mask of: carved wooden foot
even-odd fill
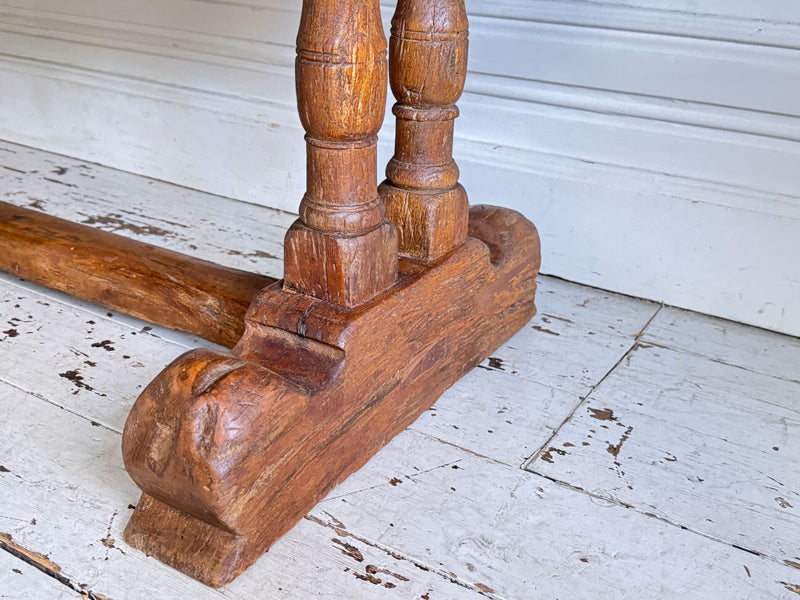
[[[225,585],[249,566],[331,490],[430,407],[443,392],[511,336],[534,315],[535,278],[539,267],[539,242],[535,227],[513,210],[477,206],[470,212],[470,239],[437,265],[423,269],[412,263],[401,263],[400,285],[375,302],[351,310],[282,289],[278,283],[264,290],[250,306],[243,338],[230,354],[198,349],[179,358],[151,383],[134,405],[125,429],[122,448],[127,470],[144,492],[124,535],[127,543],[212,586]]]
[[[379,195],[377,184],[376,135],[382,121],[386,95],[386,41],[382,33],[378,0],[305,0],[298,43],[297,84],[301,120],[307,132],[308,181],[298,220],[288,231],[285,243],[285,279],[260,291],[247,312],[243,337],[230,353],[202,350],[191,351],[166,368],[139,397],[124,429],[123,454],[128,471],[144,492],[125,533],[126,542],[212,586],[222,586],[243,571],[341,481],[362,465],[435,402],[439,395],[523,326],[534,315],[534,296],[540,261],[539,238],[533,225],[516,212],[487,206],[469,209],[452,155],[452,134],[466,66],[467,23],[463,0],[400,0],[394,21],[391,54],[393,88],[397,97],[398,134],[396,152]]]

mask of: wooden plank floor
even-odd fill
[[[126,546],[120,536],[139,494],[121,464],[120,435],[128,410],[144,385],[165,365],[188,348],[207,345],[203,340],[146,323],[0,274],[0,579],[0,598],[193,599],[314,598],[415,599],[654,598],[798,598],[800,582],[800,340],[542,276],[537,317],[494,356],[455,385],[411,427],[338,488],[251,569],[225,589],[211,590]],[[0,143],[0,198],[236,267],[280,277],[282,233],[294,217],[7,143]]]

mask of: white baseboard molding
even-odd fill
[[[501,204],[520,210],[535,222],[542,236],[543,258],[542,272],[585,284],[666,303],[789,334],[800,335],[800,212],[796,204],[785,205],[783,198],[730,187],[611,166],[505,148],[469,147],[461,156],[462,180],[473,201]]]
[[[304,186],[304,155],[303,134],[294,105],[233,97],[212,91],[184,88],[35,61],[7,58],[0,60],[0,86],[15,93],[0,96],[0,138],[64,154],[78,154],[90,161],[231,197],[294,211]],[[510,91],[504,78],[475,74],[473,87],[483,93],[469,92],[461,99],[462,117],[457,124],[456,153],[462,145],[515,149],[520,156],[531,156],[526,168],[535,169],[542,155],[619,167],[618,171],[661,174],[641,187],[664,186],[658,181],[689,180],[701,200],[780,215],[796,216],[800,208],[796,167],[800,158],[800,143],[768,133],[800,134],[799,120],[777,115],[754,123],[748,122],[746,112],[734,109],[712,112],[696,107],[674,107],[658,100],[631,106],[630,114],[622,114],[627,97],[617,93],[598,94],[550,85],[520,84]],[[389,160],[394,126],[390,116],[381,133],[382,159]]]

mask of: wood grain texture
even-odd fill
[[[377,134],[382,124],[385,110],[387,69],[386,48],[378,0],[304,0],[297,44],[296,79],[298,105],[301,121],[306,132],[307,160],[307,190],[300,205],[300,219],[288,230],[285,242],[285,284],[287,288],[343,306],[353,307],[373,299],[395,283],[397,275],[397,236],[394,226],[384,216],[384,207],[377,191]]]
[[[533,592],[548,596],[595,599],[609,593],[622,600],[708,598],[795,598],[787,586],[800,584],[797,569],[733,548],[727,544],[533,475],[532,485],[518,485],[520,470],[497,463],[523,451],[519,444],[540,445],[559,424],[558,408],[533,381],[549,382],[547,371],[560,368],[565,385],[586,378],[585,368],[596,374],[614,356],[616,336],[608,336],[602,348],[595,336],[574,334],[573,344],[546,345],[547,353],[540,355],[538,345],[563,338],[527,328],[491,355],[517,357],[513,370],[504,362],[505,373],[477,368],[435,404],[439,429],[411,427],[420,433],[403,433],[339,487],[310,515],[315,521],[303,520],[242,576],[221,590],[208,588],[129,547],[121,541],[126,519],[140,494],[123,470],[118,433],[91,425],[98,417],[99,397],[57,376],[63,367],[24,370],[19,367],[73,354],[70,347],[107,361],[84,371],[122,420],[134,399],[131,390],[148,382],[159,366],[186,349],[168,340],[174,333],[155,326],[146,334],[126,335],[114,353],[90,346],[133,330],[122,316],[105,317],[106,311],[1,275],[0,284],[10,303],[0,304],[0,315],[27,320],[18,336],[0,341],[0,378],[32,391],[29,395],[2,385],[0,463],[12,472],[0,474],[0,528],[27,549],[48,555],[71,579],[108,598],[285,598],[289,600],[362,598],[366,600],[420,598],[500,598],[528,600]],[[614,325],[620,332],[640,331],[641,301],[540,276],[534,325],[553,329],[564,318],[581,327]],[[488,410],[506,407],[519,435],[496,439],[504,414],[490,424],[496,433],[480,432]],[[736,332],[736,346],[779,356],[778,346],[793,339],[776,335],[773,343],[748,338],[745,328]],[[704,316],[679,311],[683,331],[703,330]],[[650,478],[648,485],[660,487],[664,497],[670,492],[670,481]],[[50,403],[83,398],[68,413]],[[719,477],[740,477],[735,469],[718,468]],[[408,583],[378,572],[375,567],[408,577]],[[784,468],[791,468],[792,456],[778,452]],[[701,509],[705,500],[694,496],[683,499]],[[90,320],[98,321],[92,334],[79,326]],[[66,383],[63,389],[41,383],[48,378]],[[445,444],[430,437],[451,429]],[[379,586],[363,579],[370,575],[383,581]],[[550,412],[550,419],[540,422],[538,411]],[[477,582],[495,591],[491,594],[474,587]],[[526,349],[533,354],[529,360],[519,358]],[[475,458],[474,451],[489,456],[489,460]],[[104,546],[110,534],[116,548]],[[137,361],[147,368],[128,368]],[[508,508],[495,520],[499,507]]]
[[[263,290],[248,309],[245,333],[230,355],[207,349],[190,352],[174,361],[144,390],[131,411],[123,435],[123,454],[128,472],[144,492],[125,531],[126,542],[214,588],[231,582],[302,518],[317,502],[425,411],[449,387],[518,330],[535,314],[534,297],[541,258],[537,228],[517,212],[485,206],[469,209],[452,155],[452,124],[466,71],[467,16],[462,3],[402,3],[395,23],[396,92],[401,104],[412,102],[402,119],[411,124],[388,171],[394,185],[418,184],[433,192],[422,228],[405,208],[394,214],[401,227],[424,234],[411,243],[425,252],[405,252],[413,261],[398,261],[398,235],[376,186],[376,137],[382,121],[386,94],[386,48],[377,1],[304,0],[297,45],[296,78],[299,111],[307,142],[307,190],[300,207],[300,218],[285,235],[285,279]],[[412,166],[404,182],[397,168],[405,158]],[[400,47],[408,41],[413,49],[406,57]]]
[[[492,207],[472,208],[471,238],[444,261],[425,270],[414,264],[404,265],[401,284],[371,304],[349,310],[318,299],[284,290],[277,284],[260,293],[249,310],[245,335],[230,355],[209,351],[192,351],[174,362],[139,396],[126,424],[122,445],[127,470],[145,493],[125,532],[128,543],[212,586],[224,585],[240,574],[333,488],[430,407],[439,395],[518,330],[534,313],[535,278],[540,264],[538,235],[533,225],[516,212]]]
[[[470,74],[458,121],[456,154],[472,201],[495,203],[497,178],[506,181],[505,203],[533,219],[547,235],[546,271],[565,278],[800,335],[800,313],[791,309],[800,292],[797,264],[788,258],[769,270],[761,266],[798,254],[797,223],[798,99],[798,64],[798,24],[787,18],[764,22],[764,15],[797,10],[780,2],[756,7],[717,2],[686,12],[689,1],[673,7],[546,0],[471,1]],[[91,1],[41,0],[34,10],[23,1],[5,1],[0,45],[13,49],[0,63],[0,117],[8,138],[204,190],[295,212],[304,189],[303,136],[294,105],[293,42],[301,1],[223,3],[188,0],[164,0],[155,11],[145,0],[133,0],[120,8]],[[392,124],[382,132],[382,166],[391,156]],[[741,245],[733,231],[756,231],[760,244]],[[504,60],[505,56],[526,56],[536,47],[536,60]],[[384,22],[388,22],[395,3],[384,2]],[[32,98],[61,98],[61,102],[31,103]],[[648,249],[630,257],[630,245]],[[750,285],[738,285],[744,273]]]
[[[459,112],[455,104],[463,92],[467,71],[468,37],[468,20],[463,0],[399,0],[392,23],[390,46],[390,83],[397,102],[393,110],[396,120],[395,152],[386,169],[387,180],[378,188],[386,205],[386,215],[397,226],[400,254],[430,263],[447,254],[466,239],[468,222],[468,200],[466,190],[458,183],[459,169],[452,157],[454,124]]]
[[[706,367],[721,368],[718,360],[743,373],[728,384],[737,409],[749,412],[747,433],[727,417],[717,423],[725,438],[770,428],[770,410],[762,410],[765,391],[774,402],[792,403],[778,380],[794,381],[798,340],[665,306],[637,338],[658,307],[653,303],[540,276],[535,319],[450,390],[403,433],[336,489],[249,570],[222,590],[213,590],[123,544],[123,530],[140,493],[123,470],[119,434],[136,393],[169,361],[203,341],[44,289],[7,274],[0,276],[0,413],[0,464],[11,472],[0,471],[0,529],[28,551],[47,555],[70,581],[102,598],[275,598],[297,599],[502,598],[528,600],[532,594],[553,597],[682,600],[689,598],[797,598],[797,568],[735,548],[727,541],[744,532],[736,521],[714,520],[722,539],[698,532],[663,510],[655,518],[622,504],[631,497],[605,498],[515,468],[558,429],[566,412],[612,370],[624,371],[618,382],[623,388],[635,368],[637,381],[672,381],[669,366],[701,384]],[[36,203],[53,215],[73,218],[226,265],[280,275],[280,244],[292,216],[10,144],[0,144],[4,163],[18,170],[0,170],[4,199],[24,205]],[[713,473],[716,488],[742,489],[742,480],[761,482],[759,471],[793,473],[793,457],[781,447],[762,469],[750,459],[739,469],[737,453],[720,459]],[[639,497],[674,498],[679,487],[671,477],[640,477],[633,485]],[[637,341],[689,355],[680,361],[635,356],[614,366]],[[670,420],[649,420],[651,436],[701,445]],[[575,469],[575,480],[598,481],[584,472],[610,465],[554,454],[554,460]],[[653,446],[640,446],[635,428],[619,455],[654,461]],[[681,494],[680,504],[698,514],[708,509],[709,495]],[[758,376],[744,377],[745,370],[775,378],[775,386]],[[84,379],[59,377],[72,369]],[[717,447],[726,453],[741,444]],[[36,570],[31,577],[53,579]]]
[[[647,301],[620,296],[548,277],[539,277],[536,297],[537,315],[511,339],[445,393],[430,410],[425,412],[411,427],[436,439],[513,467],[523,466],[548,440],[577,407],[593,387],[615,368],[621,358],[636,344],[639,334],[656,312],[657,306]]]
[[[187,348],[173,340],[175,333],[156,326],[130,327],[124,315],[107,316],[106,311],[2,274],[0,278],[0,316],[17,324],[18,336],[0,335],[0,409],[6,417],[1,426],[0,462],[9,472],[0,471],[0,532],[8,533],[25,548],[50,556],[70,581],[79,582],[101,598],[252,598],[271,594],[298,599],[355,597],[373,600],[424,596],[478,600],[480,593],[452,582],[437,572],[370,541],[365,541],[312,521],[302,521],[253,569],[221,592],[206,587],[126,546],[122,541],[124,525],[140,494],[125,472],[119,447],[122,423],[134,399],[131,391],[148,383],[160,366]],[[86,385],[59,377],[58,373],[77,367]],[[35,368],[35,356],[47,362],[47,368]],[[85,365],[84,360],[98,363],[96,367]]]
[[[9,204],[0,201],[0,268],[29,280],[164,326],[190,332],[225,346],[232,347],[241,336],[245,311],[255,294],[275,280],[263,276],[220,266],[148,244]]]
[[[283,240],[296,215],[214,195],[76,159],[6,142],[0,141],[0,201],[79,223],[231,268],[257,273],[279,279],[283,273]]]

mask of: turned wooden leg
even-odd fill
[[[392,110],[397,119],[395,153],[386,170],[387,179],[379,188],[386,205],[387,215],[398,228],[400,254],[429,263],[439,259],[464,241],[467,235],[468,203],[466,191],[458,182],[459,170],[452,157],[454,122],[459,113],[455,103],[463,91],[467,71],[468,23],[463,0],[399,0],[392,23],[390,50],[390,77],[392,90],[398,102]]]
[[[398,148],[382,191],[403,241],[402,257],[398,259],[397,229],[386,217],[377,189],[375,144],[386,95],[386,54],[377,0],[305,0],[298,44],[297,85],[300,116],[307,133],[308,186],[297,221],[285,236],[285,279],[262,290],[247,309],[244,334],[230,353],[196,349],[174,360],[142,393],[131,410],[123,435],[123,455],[128,472],[144,493],[124,533],[127,543],[208,584],[222,586],[240,574],[340,482],[356,470],[435,402],[438,396],[518,330],[535,314],[534,297],[540,261],[539,239],[535,227],[518,212],[487,206],[469,208],[451,154],[454,106],[463,86],[466,56],[466,17],[461,2],[401,0],[392,39],[392,83],[398,98]]]
[[[394,284],[397,276],[397,237],[394,227],[384,216],[384,207],[377,191],[377,135],[384,118],[386,98],[386,42],[382,27],[379,0],[305,0],[297,44],[296,70],[298,105],[302,123],[307,133],[307,191],[300,206],[300,218],[288,231],[285,243],[285,287],[344,306],[355,306],[370,300]]]

